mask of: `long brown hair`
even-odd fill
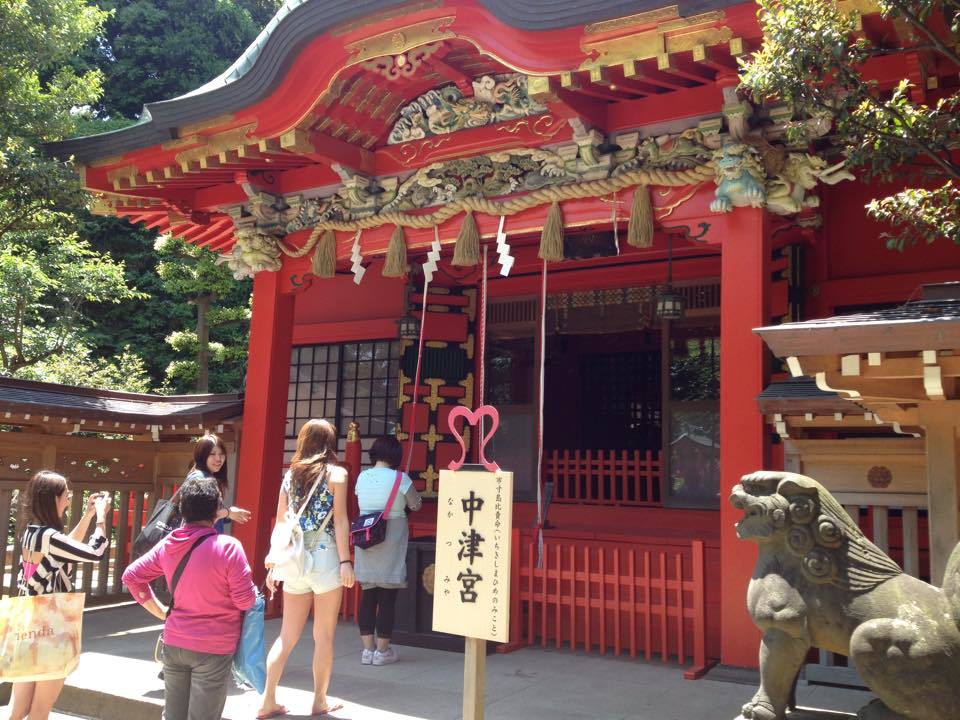
[[[298,433],[296,450],[290,464],[291,478],[298,489],[298,494],[303,494],[308,486],[330,465],[337,465],[338,461],[336,456],[337,438],[336,428],[328,421],[321,419],[311,419],[305,423]]]
[[[64,528],[63,518],[57,511],[57,500],[63,493],[68,491],[68,482],[64,476],[51,471],[40,470],[30,480],[24,493],[21,506],[26,523],[36,524],[52,527],[62,532]]]
[[[207,433],[196,441],[193,456],[193,462],[188,472],[198,470],[206,477],[214,477],[217,481],[221,495],[225,496],[228,486],[227,464],[226,460],[227,450],[223,440],[215,434]],[[225,461],[217,473],[210,472],[207,466],[207,460],[215,448],[219,448],[225,457]]]

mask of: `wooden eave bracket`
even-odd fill
[[[925,393],[930,400],[944,401],[946,398],[941,368],[938,362],[938,355],[936,350],[926,350],[922,352],[923,364],[923,384]]]
[[[861,405],[875,407],[878,403],[885,406],[887,416],[896,405],[908,406],[927,401],[938,403],[955,398],[960,380],[960,355],[936,350],[927,350],[908,356],[892,356],[879,352],[867,352],[865,364],[863,354],[787,357],[787,363],[793,376],[812,375],[821,390],[846,394]],[[906,426],[915,425],[908,419],[897,417],[896,422]]]
[[[370,174],[374,172],[374,154],[368,150],[322,133],[294,129],[280,136],[279,143],[281,149],[330,165],[336,164],[362,174]]]
[[[563,87],[562,80],[553,77],[541,76],[528,76],[528,92],[531,98],[540,103],[547,106],[556,116],[565,119],[579,118],[584,124],[606,132],[607,122],[607,115],[605,107],[598,102],[578,96],[568,88],[576,87],[576,78],[569,74],[568,87]]]

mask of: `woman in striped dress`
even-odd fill
[[[107,546],[105,531],[105,516],[110,503],[109,495],[105,493],[92,494],[88,500],[84,515],[69,533],[65,532],[63,517],[73,495],[64,476],[48,471],[40,471],[33,476],[22,496],[22,511],[28,523],[22,538],[22,560],[18,584],[21,591],[29,595],[37,595],[72,591],[71,574],[75,563],[100,560]],[[47,720],[62,689],[65,679],[14,683],[11,720]],[[95,516],[96,527],[88,543],[82,541]]]

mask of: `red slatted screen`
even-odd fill
[[[681,544],[652,545],[623,541],[600,541],[549,533],[545,535],[542,567],[537,568],[537,542],[534,530],[521,531],[519,587],[513,588],[513,607],[520,636],[513,641],[521,644],[562,647],[617,654],[642,655],[648,660],[657,655],[664,663],[672,661],[702,669],[705,665],[706,625],[704,591],[704,542],[696,540]]]
[[[544,453],[544,481],[554,483],[553,502],[560,503],[613,505],[618,506],[660,506],[661,461],[659,452],[644,451],[586,450],[551,450]]]

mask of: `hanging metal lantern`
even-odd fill
[[[667,283],[665,289],[657,296],[656,311],[657,317],[662,320],[673,320],[682,318],[684,314],[685,304],[684,298],[672,288],[672,234],[668,234],[668,256]]]
[[[397,320],[400,339],[418,341],[420,334],[420,321],[415,317],[409,314]]]
[[[669,285],[663,292],[658,295],[657,300],[656,309],[657,317],[662,320],[672,320],[684,317],[685,303],[683,296],[675,292]]]

